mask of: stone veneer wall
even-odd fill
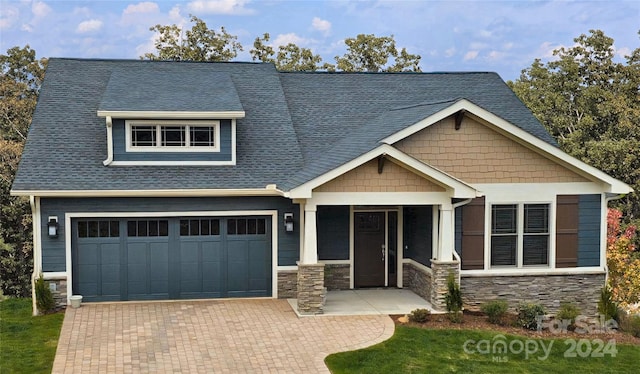
[[[454,274],[456,281],[458,281],[458,276],[460,267],[458,261],[443,261],[431,260],[432,278],[431,303],[434,309],[443,311],[446,310],[446,306],[445,297],[448,292],[447,282],[450,273]]]
[[[410,263],[403,263],[403,286],[409,289],[431,303],[432,279],[431,275],[428,271],[421,269]]]
[[[278,298],[281,299],[297,298],[297,270],[286,270],[282,271],[278,271]]]
[[[591,315],[597,313],[597,303],[599,299],[601,289],[605,283],[605,274],[555,275],[492,276],[463,276],[461,280],[461,290],[465,307],[477,308],[483,303],[490,300],[499,299],[507,301],[512,309],[522,302],[528,302],[539,303],[547,309],[547,313],[555,313],[558,309],[561,302],[572,302],[581,308],[582,314]]]
[[[297,306],[299,314],[322,314],[325,294],[324,279],[324,264],[302,264],[298,263],[297,286]]]
[[[350,289],[350,264],[325,264],[324,283],[327,290],[346,290]]]

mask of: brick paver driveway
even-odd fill
[[[305,373],[328,372],[323,360],[330,353],[361,348],[386,340],[394,333],[394,323],[388,316],[375,315],[361,316],[326,316],[298,318],[285,300],[254,299],[250,300],[218,300],[175,302],[87,304],[78,309],[67,308],[52,373],[166,372],[197,373],[229,373],[248,372]]]

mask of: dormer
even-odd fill
[[[115,70],[111,75],[98,108],[97,115],[105,118],[107,129],[107,158],[104,162],[104,166],[150,165],[236,165],[236,120],[244,118],[245,113],[230,74],[225,72],[195,72],[191,70],[181,72],[174,69],[165,69],[161,64],[156,67],[147,66],[136,69]]]

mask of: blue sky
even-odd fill
[[[322,1],[312,0],[284,1],[278,0],[106,1],[0,0],[0,49],[4,53],[8,48],[29,44],[40,57],[135,58],[153,50],[154,33],[148,28],[156,24],[174,24],[190,26],[188,20],[190,13],[203,19],[210,28],[225,27],[229,33],[236,35],[245,49],[236,59],[244,61],[251,60],[249,53],[255,38],[266,32],[270,33],[274,45],[294,43],[311,49],[322,56],[325,61],[334,62],[334,57],[345,52],[343,39],[363,33],[381,36],[394,35],[397,45],[422,56],[421,68],[425,71],[497,71],[505,80],[517,78],[521,70],[529,66],[534,58],[551,59],[554,48],[572,46],[575,37],[592,29],[600,29],[615,40],[616,52],[620,58],[640,45],[640,1]]]

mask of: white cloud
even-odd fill
[[[187,6],[187,9],[191,12],[195,13],[214,14],[243,15],[252,14],[256,12],[252,9],[246,8],[244,6],[250,2],[247,0],[198,0],[190,2]]]
[[[331,26],[332,26],[331,22],[322,19],[318,17],[314,17],[312,21],[312,26],[315,30],[327,33],[331,30]]]
[[[287,34],[279,34],[273,41],[272,45],[277,46],[284,46],[290,43],[297,44],[295,45],[301,46],[309,43],[309,40],[301,37],[292,32]]]
[[[512,47],[513,49],[514,43],[512,42],[508,42],[503,45],[503,49],[508,50],[510,50]]]
[[[97,31],[101,29],[103,25],[102,21],[96,19],[92,19],[92,20],[83,21],[77,26],[76,31],[78,33],[86,33],[93,32]]]
[[[87,17],[91,15],[91,10],[87,7],[76,7],[75,9],[74,7],[72,14],[74,15]]]
[[[49,14],[50,14],[52,10],[46,3],[39,1],[35,1],[37,2],[32,3],[32,12],[36,18],[41,18],[45,17]]]
[[[620,58],[625,58],[625,56],[630,56],[632,53],[631,49],[627,47],[623,47],[618,49],[616,47],[615,52],[615,54]]]
[[[555,57],[553,53],[554,50],[561,48],[565,48],[565,46],[560,44],[554,44],[550,42],[545,41],[540,45],[536,54],[536,56],[541,56],[544,58],[553,58]]]
[[[29,24],[24,24],[21,26],[21,30],[27,32],[33,32],[33,27]]]
[[[450,49],[445,50],[445,57],[452,57],[456,52],[456,48],[454,47],[448,48]]]
[[[3,10],[2,15],[0,18],[0,30],[6,29],[10,28],[19,17],[19,13],[18,9],[5,5],[5,9]]]
[[[476,59],[479,53],[479,51],[475,50],[471,50],[473,51],[468,51],[465,55],[463,59],[466,61]]]
[[[479,33],[480,36],[486,38],[488,38],[492,36],[492,32],[488,30],[480,30]]]
[[[488,48],[489,45],[485,43],[477,42],[471,42],[470,44],[470,48],[474,50],[480,50]]]
[[[126,15],[128,14],[141,13],[155,13],[159,11],[159,8],[157,4],[153,2],[139,2],[141,3],[128,5],[122,13]]]
[[[494,50],[492,50],[488,55],[488,59],[491,60],[497,60],[502,59],[505,55],[505,53]]]

